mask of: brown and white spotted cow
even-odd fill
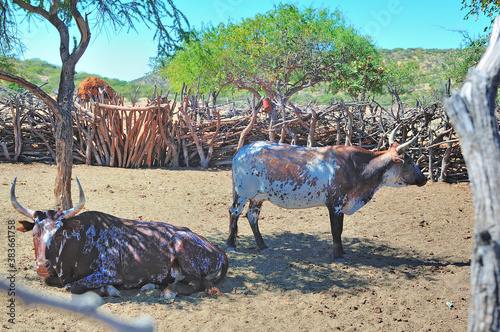
[[[192,232],[188,229],[158,222],[145,222],[122,219],[101,212],[91,211],[77,214],[84,206],[85,200],[83,191],[77,178],[80,194],[78,205],[71,209],[63,211],[32,211],[21,206],[17,201],[15,194],[15,179],[11,189],[11,202],[16,210],[35,222],[19,221],[21,225],[18,230],[23,232],[32,231],[36,258],[36,271],[48,285],[63,286],[69,287],[72,293],[80,294],[89,290],[97,290],[102,295],[120,296],[116,287],[130,288],[141,287],[147,289],[161,285],[168,285],[162,293],[162,297],[168,299],[174,298],[178,294],[188,295],[203,290],[209,295],[221,294],[214,285],[225,277],[228,267],[228,260],[225,252],[209,242],[203,237]]]
[[[384,186],[400,187],[410,185],[423,186],[426,182],[426,178],[404,150],[416,139],[401,145],[393,141],[396,128],[390,135],[390,146],[387,151],[373,152],[358,147],[342,145],[312,148],[295,146],[258,141],[243,147],[235,155],[232,163],[233,203],[229,210],[230,214],[230,232],[227,241],[227,251],[236,250],[237,221],[246,203],[250,201],[247,214],[257,245],[261,251],[267,251],[267,247],[263,240],[258,227],[258,219],[263,201],[269,201],[278,206],[291,209],[299,209],[325,205],[329,211],[333,244],[334,259],[343,258],[344,252],[341,241],[344,214],[353,214],[370,200],[378,189]]]

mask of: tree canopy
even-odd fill
[[[0,48],[3,52],[22,49],[24,45],[21,44],[20,33],[16,17],[20,15],[35,25],[44,19],[53,25],[60,32],[74,25],[78,27],[80,34],[85,33],[85,27],[82,23],[89,25],[89,32],[99,33],[103,29],[110,29],[117,31],[123,29],[136,31],[136,26],[142,24],[155,29],[154,39],[158,41],[158,52],[160,56],[175,50],[189,30],[189,25],[187,19],[175,6],[172,0],[162,1],[131,1],[77,0],[45,1],[41,0],[33,1],[11,0],[13,1],[3,1],[0,7]],[[65,31],[65,35],[70,38],[69,31]]]
[[[445,71],[446,77],[451,79],[458,84],[462,84],[466,77],[470,68],[476,66],[485,50],[487,45],[488,39],[488,35],[480,35],[472,38],[467,31],[458,31],[463,36],[462,44],[455,54],[450,54],[445,63]],[[500,13],[500,5],[498,1],[486,0],[469,0],[471,1],[462,0],[462,10],[467,11],[464,20],[475,17],[476,21],[481,13],[491,18],[491,22],[493,23],[494,17]],[[484,27],[484,31],[491,29],[491,25]]]
[[[496,0],[462,0],[462,9],[467,11],[466,15],[465,15],[464,19],[468,19],[471,17],[475,17],[477,21],[478,16],[482,13],[491,19],[492,24],[496,15],[500,14],[500,3]],[[488,26],[483,30],[486,31],[492,27]]]
[[[327,83],[331,91],[338,91],[359,82],[349,93],[356,95],[380,90],[382,82],[378,77],[385,71],[380,65],[379,54],[369,38],[361,35],[352,27],[348,25],[341,12],[337,10],[307,8],[301,9],[294,5],[286,4],[279,4],[269,11],[244,20],[238,23],[231,22],[208,27],[192,33],[184,42],[177,52],[165,60],[159,69],[161,74],[169,78],[171,87],[178,90],[184,83],[205,93],[211,92],[215,98],[223,88],[231,85],[239,89],[246,89],[259,98],[264,95],[274,98],[282,98],[285,102],[295,93],[322,82]]]
[[[461,48],[456,51],[456,53],[450,54],[445,63],[446,67],[445,74],[446,72],[446,77],[451,78],[455,83],[462,84],[471,68],[477,65],[486,48],[488,41],[488,36],[480,36],[477,38],[471,38],[465,33]]]

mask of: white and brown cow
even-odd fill
[[[341,241],[344,214],[352,214],[365,205],[382,186],[391,186],[398,187],[410,185],[423,186],[426,182],[426,178],[408,154],[403,151],[415,140],[400,145],[394,142],[395,129],[390,136],[390,146],[387,151],[373,152],[358,147],[342,145],[312,148],[270,143],[261,141],[255,142],[241,148],[233,158],[232,171],[233,204],[230,208],[230,232],[227,241],[227,251],[236,250],[237,221],[246,203],[250,201],[247,214],[255,239],[260,250],[267,250],[258,227],[258,219],[263,201],[269,201],[278,206],[291,209],[299,209],[325,205],[329,211],[333,244],[334,259],[343,258],[344,252]]]
[[[21,225],[17,230],[24,232],[32,231],[36,258],[36,271],[49,286],[69,287],[72,293],[80,294],[89,290],[96,290],[103,295],[120,296],[115,286],[125,288],[167,286],[161,296],[167,299],[173,298],[178,294],[188,295],[203,290],[209,295],[221,294],[214,285],[225,277],[228,267],[228,260],[225,252],[209,242],[203,237],[192,232],[188,229],[158,222],[145,222],[122,219],[101,212],[91,211],[78,214],[85,204],[84,193],[77,178],[80,193],[79,204],[71,209],[63,211],[32,211],[21,206],[17,201],[15,194],[15,179],[11,189],[11,202],[16,210],[35,222],[19,221]]]

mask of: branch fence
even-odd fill
[[[354,145],[373,150],[387,149],[389,133],[399,125],[396,140],[405,141],[419,134],[418,143],[409,149],[417,164],[431,180],[454,182],[468,180],[466,168],[456,133],[452,129],[441,102],[405,107],[395,95],[395,104],[390,107],[382,106],[375,101],[349,102],[338,101],[329,105],[317,105],[313,103],[301,106],[290,103],[283,105],[277,101],[273,101],[273,110],[265,111],[261,101],[246,99],[237,108],[234,101],[212,106],[202,97],[184,92],[173,96],[155,92],[143,106],[136,106],[135,97],[131,106],[124,106],[124,98],[119,96],[112,101],[92,101],[84,103],[76,98],[74,118],[74,163],[129,168],[156,167],[209,167],[230,165],[233,156],[239,147],[259,139],[305,146],[322,146],[338,144]],[[28,92],[16,93],[3,89],[0,95],[0,162],[55,162],[54,118],[46,105]]]

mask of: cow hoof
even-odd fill
[[[177,294],[173,292],[169,291],[165,291],[161,294],[161,298],[164,300],[171,300],[175,299],[175,298]]]
[[[158,287],[158,286],[152,283],[148,283],[141,287],[140,292],[145,292],[151,290],[157,289]]]
[[[265,249],[260,250],[261,253],[266,254],[270,254],[272,252],[269,248],[265,248]]]
[[[346,261],[348,258],[349,257],[345,255],[341,257],[334,257],[334,259],[333,259],[335,263],[342,263],[346,262]]]
[[[104,287],[101,287],[101,291],[105,296],[116,297],[121,297],[121,295],[120,293],[115,287],[111,285],[108,285]]]
[[[227,247],[226,250],[226,252],[236,252],[238,251],[236,247]]]

